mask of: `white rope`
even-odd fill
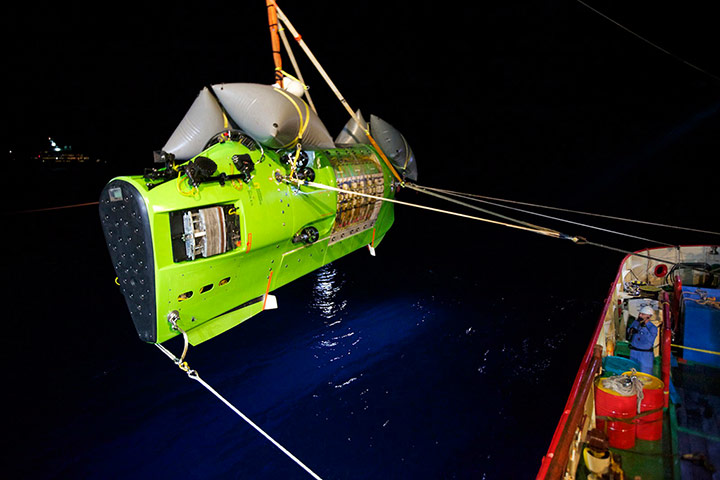
[[[606,377],[601,380],[602,386],[605,388],[616,392],[622,396],[628,396],[637,395],[637,413],[641,413],[641,403],[644,396],[642,381],[637,377],[635,369],[632,369],[632,375],[622,375]]]
[[[475,195],[459,193],[451,191],[446,191],[429,187],[417,187],[421,189],[440,191],[446,194],[491,205],[509,209],[520,212],[538,216],[553,220],[567,223],[613,234],[636,239],[665,246],[671,246],[672,244],[667,242],[663,242],[622,232],[561,218],[506,205],[485,200]]]
[[[263,430],[216,391],[212,387],[199,377],[199,375],[194,371],[188,372],[188,376],[192,379],[197,381],[224,403],[233,411],[280,450],[302,468],[310,475],[317,480],[323,480],[319,476],[300,460]]]
[[[197,371],[189,369],[186,363],[176,357],[163,346],[159,344],[154,344],[158,348],[184,371],[187,373],[188,377],[198,382],[214,395],[234,412],[287,456],[314,478],[318,480],[323,480],[299,459],[263,430],[248,417],[239,410],[200,377]]]
[[[606,249],[641,258],[653,260],[671,265],[676,265],[676,263],[668,260],[655,257],[610,246],[587,240],[586,238],[579,236],[574,236],[550,229],[545,229],[542,227],[530,228],[459,213],[455,212],[397,200],[343,189],[313,182],[284,179],[287,183],[298,186],[301,185],[333,191],[346,194],[355,195],[368,198],[422,209],[469,219],[481,221],[493,224],[532,232],[559,239],[571,240],[573,243],[593,246]],[[478,207],[464,203],[442,195],[436,194],[432,194],[438,197],[447,200],[472,208],[479,209]],[[410,189],[414,186],[410,184],[406,184]],[[431,193],[425,191],[422,193]]]
[[[553,230],[527,222],[494,212],[490,210],[484,209],[475,205],[468,204],[468,203],[456,200],[445,195],[438,194],[425,189],[426,188],[410,183],[405,183],[406,187],[420,192],[429,195],[469,208],[507,220],[535,229],[546,230]]]
[[[298,81],[302,84],[305,89],[305,95],[313,111],[317,114],[317,110],[313,102],[309,91],[306,85],[303,77],[296,60],[289,42],[285,33],[285,30],[281,25],[279,29],[279,34],[289,58],[290,58],[292,64],[295,72],[298,77]]]
[[[373,199],[426,210],[460,217],[468,219],[481,221],[494,224],[536,233],[557,238],[563,238],[559,232],[552,230],[539,228],[531,228],[510,224],[489,219],[460,213],[401,201],[395,199],[377,196],[343,189],[313,182],[306,181],[302,182],[298,181],[285,180],[289,183],[296,185],[303,185],[326,190],[369,198]]]
[[[422,187],[427,189],[449,194],[464,195],[468,197],[491,200],[533,207],[591,216],[608,219],[636,223],[650,225],[660,227],[704,233],[715,235],[720,235],[720,232],[692,228],[646,221],[594,213],[569,209],[560,207],[556,207],[512,200],[480,195],[463,193],[445,189],[426,187]]]
[[[581,0],[577,0],[577,2],[602,17],[634,36],[662,52],[670,56],[692,68],[711,77],[716,81],[720,81],[720,77],[717,76],[697,66],[652,42],[636,33],[623,25],[604,14]]]

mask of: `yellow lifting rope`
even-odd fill
[[[196,196],[199,192],[199,190],[197,186],[193,186],[190,191],[184,191],[181,186],[182,180],[183,179],[182,174],[179,170],[176,184],[177,190],[181,195],[189,197],[192,196]]]
[[[280,21],[288,28],[295,39],[299,44],[325,81],[341,103],[353,119],[364,131],[371,144],[378,153],[393,175],[399,182],[403,183],[403,180],[370,133],[369,129],[364,125],[337,88],[302,38],[302,37],[277,5],[273,0],[274,8]]]
[[[309,87],[305,84],[303,80],[299,79],[280,68],[276,68],[276,70],[282,73],[284,77],[288,77],[302,85],[304,91],[310,90],[309,89]]]
[[[290,174],[292,178],[295,174],[302,147],[302,138],[309,124],[310,114],[308,105],[304,102],[302,102],[305,108],[305,113],[304,117],[301,109],[295,100],[288,93],[281,89],[275,89],[275,90],[289,100],[294,106],[298,114],[300,122],[298,132],[295,138],[287,144],[280,148],[285,148],[295,144],[296,148],[295,154],[292,161]]]
[[[303,116],[302,110],[295,100],[288,93],[281,89],[276,88],[275,91],[282,95],[292,103],[296,110],[298,114],[300,122],[298,132],[295,138],[288,143],[279,148],[286,148],[297,143],[301,143],[303,135],[307,129],[309,122],[310,115],[308,105],[304,102],[302,102],[305,108],[305,115]]]

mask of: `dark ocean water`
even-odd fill
[[[397,209],[397,222],[374,258],[363,249],[276,291],[280,309],[263,313],[231,331],[190,350],[187,360],[202,378],[323,478],[528,478],[534,475],[548,444],[614,269],[611,263],[601,281],[580,286],[561,278],[580,257],[547,257],[552,241],[490,230],[438,218],[430,220],[424,212]],[[306,474],[199,384],[191,380],[157,349],[138,340],[117,287],[98,223],[95,206],[13,216],[15,251],[3,259],[3,268],[11,277],[6,346],[1,350],[12,393],[6,396],[9,429],[3,437],[13,478],[308,478]],[[181,343],[168,341],[167,348],[179,354]],[[555,263],[560,272],[548,270]]]

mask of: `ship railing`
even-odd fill
[[[577,433],[583,433],[587,428],[590,415],[586,415],[588,407],[588,400],[592,401],[593,397],[589,395],[593,390],[595,379],[601,372],[603,352],[606,341],[606,329],[613,324],[607,320],[617,313],[614,310],[619,289],[622,284],[622,267],[611,285],[602,313],[599,318],[591,341],[588,346],[579,369],[574,380],[572,388],[547,452],[543,459],[536,479],[560,479],[564,477],[569,466],[573,471],[577,464],[578,441],[581,437]],[[624,259],[622,266],[628,260],[629,256]],[[594,405],[590,405],[589,409],[594,409]]]
[[[555,431],[549,448],[542,460],[541,466],[536,479],[559,479],[563,478],[571,460],[572,452],[577,450],[578,431],[586,430],[588,418],[586,414],[588,396],[592,392],[596,376],[601,372],[603,349],[602,345],[598,344],[598,339],[603,331],[607,312],[611,305],[615,287],[614,283],[593,335],[593,340],[589,345],[575,379],[569,396],[562,414]]]

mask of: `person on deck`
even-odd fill
[[[653,373],[654,354],[653,350],[658,330],[656,326],[649,321],[654,312],[651,306],[645,306],[640,311],[638,317],[627,329],[627,338],[630,343],[630,359],[637,361],[640,365],[640,371],[644,373],[652,375]]]

